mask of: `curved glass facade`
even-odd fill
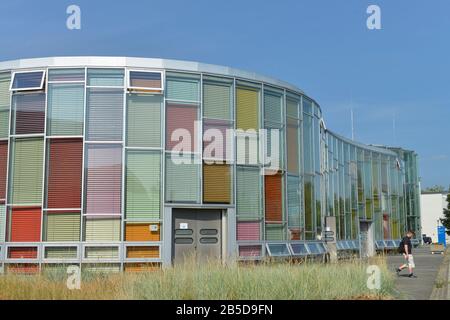
[[[320,253],[328,248],[324,244],[327,216],[335,216],[338,247],[360,248],[361,222],[369,222],[373,229],[373,241],[398,240],[408,228],[420,235],[419,189],[416,153],[398,148],[368,146],[350,141],[326,129],[320,108],[315,101],[293,86],[276,80],[228,68],[178,61],[150,59],[80,57],[76,58],[33,59],[0,63],[0,258],[4,265],[26,270],[41,265],[82,263],[84,269],[147,270],[159,263],[171,263],[176,252],[175,245],[190,238],[177,236],[190,228],[174,227],[177,209],[220,210],[220,257],[225,258],[259,259],[264,256],[293,255],[297,252]],[[213,243],[215,239],[202,237],[199,243]]]

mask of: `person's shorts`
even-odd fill
[[[408,255],[408,257],[407,261],[408,267],[413,268],[415,268],[415,265],[413,255],[409,254],[411,255]]]

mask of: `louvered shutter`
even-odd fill
[[[48,135],[59,136],[82,135],[83,133],[84,96],[84,85],[76,84],[48,84],[48,116],[49,120]]]
[[[123,90],[115,89],[91,88],[87,92],[88,97],[87,124],[87,140],[92,141],[122,141],[123,119],[123,113],[124,95]]]
[[[299,173],[299,125],[298,121],[288,118],[287,123],[287,167],[289,172],[294,173]]]
[[[282,107],[282,96],[278,94],[270,92],[265,91],[264,94],[264,116],[265,120],[270,122],[273,123],[282,123],[282,115],[281,111]]]
[[[237,100],[236,113],[236,128],[244,130],[252,129],[257,130],[259,129],[259,119],[258,121],[259,113],[258,111],[259,107],[259,91],[255,89],[249,88],[237,88],[236,96]]]
[[[80,228],[81,224],[80,217],[80,213],[56,213],[47,214],[45,217],[45,226],[44,228],[46,241],[51,242],[65,242],[80,241]]]
[[[261,217],[261,207],[260,203],[261,199],[261,194],[260,171],[258,168],[253,168],[237,167],[236,181],[237,189],[237,197],[236,201],[237,215],[240,217]]]
[[[66,208],[81,208],[81,190],[82,168],[83,144],[82,139],[51,139],[49,142],[48,168],[47,195],[47,208],[59,209]]]
[[[11,218],[11,227],[10,242],[37,242],[41,241],[41,208],[13,208]]]
[[[283,206],[282,203],[282,189],[283,191],[282,182],[282,174],[276,174],[274,175],[267,175],[263,178],[265,178],[265,217],[266,221],[271,222],[280,222],[283,220],[282,213]]]
[[[0,74],[0,138],[8,138],[9,122],[10,98],[10,93],[9,89],[10,83],[10,73]]]
[[[84,231],[85,237],[85,241],[89,242],[116,241],[120,241],[121,219],[114,219],[110,218],[106,219],[91,219],[87,218],[85,222],[85,227]]]
[[[63,82],[84,81],[85,79],[85,69],[81,68],[79,69],[49,69],[48,74],[48,81],[53,82]]]
[[[5,241],[6,229],[6,206],[2,204],[1,206],[0,204],[0,242],[4,242]]]
[[[286,109],[287,117],[295,118],[298,119],[299,117],[299,111],[298,109],[299,101],[291,98],[287,98],[286,101]]]
[[[171,150],[180,143],[178,135],[183,135],[182,139],[183,143],[186,147],[183,151],[187,152],[194,151],[196,134],[196,129],[197,129],[197,133],[200,128],[195,127],[195,123],[198,119],[198,107],[194,105],[187,105],[167,104],[166,129],[166,149]],[[184,137],[185,133],[180,131],[179,129],[187,130],[190,136]]]
[[[45,250],[45,258],[50,259],[76,259],[77,257],[77,248],[75,247],[46,247]]]
[[[0,204],[5,203],[6,191],[6,186],[7,166],[8,146],[8,142],[6,141],[0,141]]]
[[[157,220],[160,218],[161,196],[161,156],[160,152],[144,151],[127,151],[126,176],[126,215],[127,219],[136,220]]]
[[[230,135],[230,140],[227,131],[232,129],[232,123],[228,121],[224,120],[207,120],[205,119],[203,123],[204,124],[203,133],[203,157],[209,160],[215,160],[222,161],[227,159],[232,160],[234,157],[232,146],[233,146],[233,141],[234,135],[232,131]]]
[[[128,94],[127,117],[127,146],[132,147],[161,147],[161,119],[162,97],[156,95],[134,94]]]
[[[87,163],[86,186],[86,214],[121,215],[121,191],[122,169],[122,149],[121,145],[115,145],[111,144],[103,145],[94,144],[87,147]]]
[[[281,224],[266,224],[265,230],[266,232],[266,241],[276,241],[285,240],[286,236],[286,232],[285,225]]]
[[[87,76],[87,86],[100,86],[119,87],[123,87],[124,83],[124,69],[88,69]]]
[[[45,93],[23,93],[19,94],[14,94],[13,97],[14,119],[13,124],[13,133],[17,135],[26,134],[35,134],[44,133],[45,119],[45,101],[46,97]]]
[[[171,100],[190,102],[199,102],[199,80],[191,77],[187,75],[180,75],[178,76],[173,76],[167,77],[166,88],[166,99]]]
[[[133,241],[137,242],[146,241],[161,241],[160,234],[160,225],[158,225],[158,231],[150,231],[150,224],[132,223],[127,223],[126,226],[125,237],[125,241]]]
[[[225,84],[205,83],[203,87],[203,108],[204,112],[203,116],[207,118],[214,119],[231,120],[232,118],[231,100],[232,96],[232,89],[230,85]]]
[[[86,247],[85,250],[85,257],[89,259],[113,259],[118,258],[118,248],[116,247],[105,247],[101,246],[103,247]]]
[[[10,196],[14,205],[42,205],[42,190],[43,168],[43,139],[37,138],[32,138],[30,139],[17,139],[13,141],[12,167],[11,192]]]
[[[261,238],[261,221],[238,221],[237,224],[237,240],[240,241],[260,240]]]
[[[187,159],[186,163],[177,164],[173,161],[170,154],[166,155],[166,181],[165,185],[166,189],[166,202],[191,202],[198,203],[200,196],[200,165],[194,162],[194,156]]]
[[[300,182],[299,177],[295,176],[288,176],[287,186],[288,200],[287,198],[288,204],[288,222],[289,226],[299,227],[301,219],[300,214],[301,214],[300,207]]]
[[[203,201],[206,203],[231,203],[231,169],[230,165],[222,164],[203,164]]]

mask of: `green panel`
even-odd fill
[[[12,164],[12,190],[10,198],[12,199],[12,204],[42,205],[42,190],[43,168],[43,148],[44,146],[43,139],[37,138],[33,138],[31,139],[18,139],[13,141]]]
[[[10,76],[10,73],[0,74],[0,138],[8,138],[9,120],[10,98],[10,93],[9,89],[10,83]]]
[[[80,213],[56,213],[54,214],[49,214],[45,216],[45,225],[44,229],[45,235],[44,239],[49,242],[65,242],[80,241]]]
[[[146,220],[157,220],[160,218],[161,178],[161,155],[159,152],[137,151],[127,151],[126,174],[126,215],[127,219]]]
[[[77,248],[75,247],[47,247],[45,250],[45,258],[50,259],[76,259],[77,257]]]
[[[88,69],[88,73],[87,75],[88,81],[87,86],[105,86],[120,87],[124,85],[124,69]]]
[[[205,83],[203,89],[203,93],[204,99],[203,103],[204,113],[204,117],[213,119],[217,119],[232,120],[232,110],[231,105],[232,93],[232,89],[230,85],[225,84]]]
[[[158,95],[132,94],[128,94],[127,117],[127,146],[136,147],[161,147],[161,118],[162,96]]]
[[[84,85],[74,84],[48,84],[48,107],[49,131],[48,135],[58,136],[79,135],[83,135],[84,95]]]
[[[85,237],[85,241],[89,242],[116,241],[120,241],[121,219],[86,219],[85,224],[85,228],[84,233]]]
[[[298,107],[298,101],[291,98],[287,98],[286,103],[286,108],[287,116],[293,118],[299,118]]]
[[[171,100],[188,101],[195,101],[195,102],[199,101],[199,81],[197,78],[193,78],[188,76],[181,75],[179,76],[173,76],[167,77],[166,90],[166,98]]]
[[[274,123],[282,123],[282,117],[281,113],[282,107],[282,96],[278,95],[279,94],[269,92],[265,92],[264,95],[264,116],[265,120]]]
[[[6,219],[6,209],[5,205],[0,205],[0,242],[4,242],[5,241],[5,237]]]
[[[198,203],[200,200],[200,171],[201,167],[199,163],[193,163],[198,161],[193,157],[188,156],[185,159],[187,163],[177,163],[171,159],[171,154],[166,154],[166,202],[191,202]],[[178,160],[180,159],[176,158],[174,159]]]
[[[86,247],[85,250],[85,258],[92,259],[113,259],[118,258],[118,247]]]
[[[286,236],[286,234],[285,225],[281,224],[266,224],[265,228],[265,232],[266,240],[268,241],[272,241],[285,240]]]
[[[288,223],[290,227],[297,227],[301,226],[301,219],[300,196],[300,181],[299,177],[293,176],[288,176],[287,184],[288,208]]]
[[[248,217],[249,218],[257,218],[262,216],[261,205],[261,187],[260,170],[257,168],[252,168],[238,167],[237,170],[236,182],[237,184],[237,200],[236,198],[237,215],[242,218]]]

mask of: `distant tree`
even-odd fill
[[[424,189],[425,192],[436,192],[436,193],[440,192],[444,192],[445,191],[445,187],[444,187],[440,185],[435,185],[431,187],[429,187]]]
[[[449,236],[450,234],[450,192],[447,196],[447,208],[444,208],[443,212],[444,214],[444,218],[441,218],[440,220],[443,226],[445,226],[447,230],[446,232]]]

